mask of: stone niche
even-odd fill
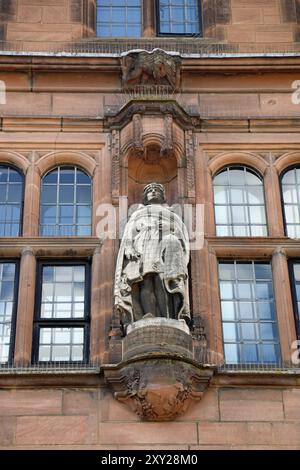
[[[179,105],[172,95],[172,90],[178,89],[180,82],[180,61],[171,57],[161,50],[150,54],[146,52],[140,53],[136,52],[126,55],[122,62],[124,90],[129,90],[128,96],[135,95],[115,114],[106,116],[105,127],[111,134],[112,182],[112,197],[116,207],[127,198],[129,208],[134,204],[141,204],[145,185],[155,182],[158,186],[163,185],[168,206],[195,202],[195,172],[194,168],[195,148],[195,132],[201,128],[200,116],[190,114]],[[113,313],[108,355],[102,368],[106,382],[111,389],[116,399],[126,404],[144,420],[153,421],[169,421],[184,413],[192,401],[200,399],[208,386],[215,368],[207,363],[206,342],[205,334],[195,318],[189,326],[185,320],[173,315],[166,314],[167,318],[153,316],[150,310],[141,317],[133,317],[129,322],[124,323],[120,306]],[[126,296],[126,292],[136,292],[137,284],[131,286],[120,282],[122,275],[116,274],[120,286],[119,293]],[[120,273],[119,266],[117,262],[116,273]]]

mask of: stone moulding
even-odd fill
[[[148,421],[172,421],[185,412],[193,401],[200,401],[209,384],[214,372],[213,367],[197,365],[194,361],[189,361],[179,356],[163,354],[151,354],[115,365],[109,365],[103,366],[104,376],[107,384],[112,390],[115,399],[125,404],[143,420]]]

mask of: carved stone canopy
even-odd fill
[[[121,59],[122,69],[123,88],[126,90],[131,90],[137,87],[162,86],[174,91],[180,89],[180,71],[181,61],[180,57],[168,54],[164,51],[160,49],[155,49],[151,52],[143,51],[134,51],[126,53]]]

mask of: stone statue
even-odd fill
[[[164,51],[159,49],[155,49],[150,53],[146,51],[130,52],[122,57],[122,62],[123,84],[124,88],[129,89],[137,85],[163,85],[168,86],[175,90],[179,89],[180,85],[180,67],[181,61],[179,57],[170,55]]]
[[[138,205],[137,209],[133,212],[125,228],[118,256],[115,279],[115,308],[120,314],[123,326],[144,318],[161,317],[176,319],[185,319],[188,324],[190,319],[188,283],[189,242],[187,230],[180,217],[165,204],[165,191],[162,185],[155,183],[150,183],[144,189],[144,196],[143,205]]]

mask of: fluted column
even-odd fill
[[[32,342],[33,324],[35,300],[36,268],[36,260],[34,252],[31,247],[25,247],[22,252],[20,268],[19,287],[18,301],[17,318],[16,331],[15,348],[14,361],[16,365],[27,365],[31,363]]]
[[[266,209],[268,222],[269,232],[269,236],[274,237],[284,237],[284,227],[282,211],[282,207],[280,186],[278,174],[276,169],[272,163],[268,167],[264,176],[264,180],[266,201]]]
[[[38,236],[39,230],[39,214],[40,192],[40,188],[41,180],[39,170],[35,164],[31,163],[27,170],[25,182],[24,212],[23,219],[23,237],[31,237]]]
[[[212,352],[212,358],[215,363],[220,363],[223,361],[224,353],[223,345],[222,324],[221,307],[220,300],[219,283],[218,260],[214,249],[211,246],[209,249],[209,271],[210,293],[210,327],[212,332],[212,336],[210,344],[210,349]]]
[[[294,313],[292,299],[287,259],[285,250],[279,248],[274,251],[272,258],[273,275],[275,299],[278,323],[280,343],[281,347],[282,360],[290,364],[292,351],[292,343],[297,339],[296,335]]]

